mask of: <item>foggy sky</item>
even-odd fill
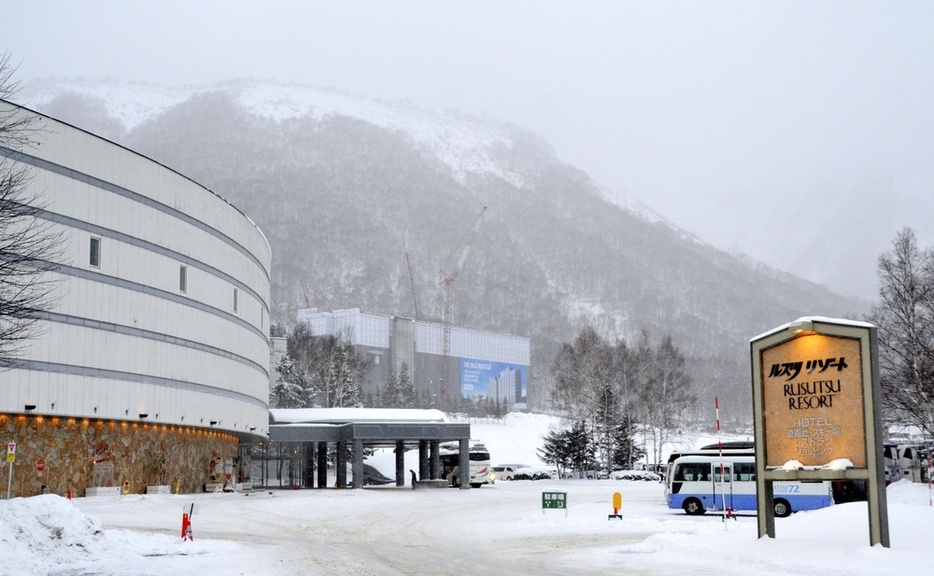
[[[0,50],[9,50],[22,83],[49,77],[129,80],[171,86],[244,78],[338,88],[355,95],[388,100],[408,100],[430,108],[484,114],[531,129],[549,140],[561,158],[585,170],[601,182],[640,199],[670,221],[723,249],[737,249],[776,267],[825,284],[842,293],[876,300],[876,261],[902,227],[914,228],[923,247],[934,244],[934,2],[547,2],[491,1],[451,2],[111,2],[58,2],[1,0]]]

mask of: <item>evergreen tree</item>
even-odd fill
[[[613,447],[611,457],[612,469],[632,469],[634,462],[639,460],[644,455],[644,451],[636,445],[633,439],[635,428],[631,420],[627,417],[619,421],[612,432],[613,438]]]
[[[413,408],[417,407],[417,395],[414,383],[409,374],[409,368],[407,363],[403,362],[400,368],[398,383],[398,395],[400,408]]]
[[[581,420],[572,423],[570,428],[550,432],[544,439],[544,444],[538,451],[539,457],[547,464],[553,465],[558,469],[559,475],[564,476],[566,470],[584,471],[595,468],[595,450],[590,432],[585,421]]]
[[[594,444],[592,431],[588,429],[587,422],[583,420],[575,421],[569,432],[568,440],[571,451],[571,460],[575,469],[582,472],[596,467],[596,448]]]
[[[270,406],[277,408],[296,408],[305,406],[305,387],[304,376],[301,372],[297,371],[291,358],[283,355],[276,367],[276,371],[279,375],[275,383],[270,390]]]
[[[352,407],[360,405],[360,392],[351,369],[349,359],[350,353],[349,346],[339,342],[332,358],[329,387],[333,389],[333,400],[328,407]]]
[[[381,406],[387,408],[397,408],[401,407],[397,403],[399,396],[399,381],[396,375],[393,371],[390,371],[388,380],[381,396]]]
[[[543,446],[537,450],[540,459],[545,463],[556,467],[560,476],[564,478],[566,470],[571,467],[573,463],[568,430],[559,430],[550,432],[545,436]]]
[[[390,376],[385,389],[384,402],[385,406],[391,408],[415,408],[419,407],[419,399],[414,384],[410,379],[408,364],[403,361],[397,377],[393,372]]]

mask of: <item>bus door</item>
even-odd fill
[[[714,508],[717,510],[730,509],[734,509],[733,494],[733,485],[732,462],[715,462],[712,463],[713,471],[713,480]]]

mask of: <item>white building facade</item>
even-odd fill
[[[42,440],[43,430],[62,428],[60,436],[82,446],[54,456],[60,466],[68,458],[98,459],[112,470],[110,475],[70,468],[76,484],[113,483],[134,491],[152,481],[175,481],[195,490],[202,474],[208,480],[226,479],[239,442],[263,439],[268,431],[270,246],[256,224],[223,198],[180,174],[130,150],[53,119],[39,115],[38,146],[18,152],[0,148],[5,159],[29,167],[29,188],[40,196],[48,219],[62,233],[61,260],[57,262],[53,308],[42,315],[40,336],[29,342],[15,368],[0,373],[0,433],[19,434],[35,453],[22,455],[29,461],[41,460],[50,442]],[[144,478],[147,471],[118,460],[116,444],[127,444],[127,438],[139,448],[155,450],[147,464],[159,478]],[[83,438],[95,429],[116,431],[106,440]],[[204,444],[196,456],[190,445]],[[186,473],[185,465],[200,468]],[[185,437],[196,440],[183,447]],[[107,446],[84,446],[89,442]]]

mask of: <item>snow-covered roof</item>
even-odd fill
[[[272,424],[328,423],[363,423],[386,422],[427,423],[448,422],[446,415],[441,410],[431,409],[390,409],[368,408],[303,408],[299,409],[269,409]]]
[[[866,322],[844,319],[840,319],[818,316],[804,316],[772,329],[750,339],[750,342],[754,342],[774,334],[787,330],[793,325],[803,323],[819,323],[864,328],[872,328],[876,326]]]

